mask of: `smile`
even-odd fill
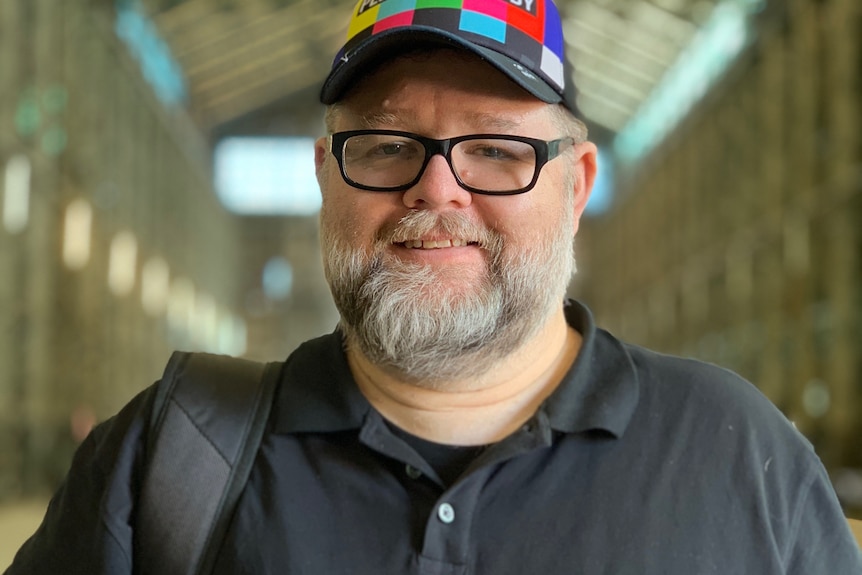
[[[436,249],[467,246],[476,243],[460,239],[425,240],[420,240],[409,240],[401,243],[404,247],[412,249]]]

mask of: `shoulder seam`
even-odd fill
[[[801,497],[795,506],[794,514],[790,526],[787,539],[784,543],[784,547],[781,560],[783,571],[786,572],[791,558],[790,554],[798,537],[798,533],[802,518],[802,513],[805,506],[804,504],[810,494],[811,490],[816,478],[817,468],[808,460],[808,474]]]

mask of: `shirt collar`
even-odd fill
[[[582,343],[577,357],[561,383],[546,401],[542,409],[547,413],[552,429],[570,433],[598,430],[606,431],[616,437],[622,436],[636,408],[639,396],[639,384],[636,370],[631,357],[623,344],[607,332],[596,327],[592,314],[586,306],[574,300],[568,300],[564,308],[567,322],[582,335]]]
[[[332,333],[306,342],[299,346],[285,362],[272,416],[272,429],[277,433],[310,432],[332,432],[360,428],[371,406],[359,390],[349,368],[343,346],[343,339],[341,331],[337,330]]]
[[[582,334],[583,342],[577,358],[559,386],[542,407],[553,430],[571,433],[602,429],[616,437],[622,435],[635,409],[639,396],[637,375],[631,358],[622,343],[606,332],[596,328],[592,315],[584,305],[570,299],[565,305],[566,322]],[[272,418],[272,429],[277,433],[313,432],[333,432],[360,428],[372,407],[360,392],[350,371],[344,350],[342,333],[337,330],[332,333],[303,343],[286,361],[282,378],[283,383],[278,392]]]

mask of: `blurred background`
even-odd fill
[[[159,376],[172,348],[197,349],[264,359],[282,359],[302,340],[331,330],[337,321],[318,259],[319,191],[313,177],[313,139],[323,134],[319,88],[344,37],[352,0],[0,0],[0,542],[0,569],[34,527],[84,435]],[[601,174],[577,243],[579,274],[570,291],[593,308],[600,324],[634,343],[723,364],[755,382],[812,442],[826,465],[848,515],[862,514],[862,141],[862,4],[854,0],[559,0],[580,93],[578,104],[600,149]]]

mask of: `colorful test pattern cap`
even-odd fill
[[[486,60],[534,96],[547,103],[562,103],[577,115],[571,69],[567,61],[559,11],[551,0],[358,0],[348,29],[347,42],[337,55],[321,92],[321,103],[334,104],[371,64],[394,57],[406,49],[430,43],[469,50]]]

